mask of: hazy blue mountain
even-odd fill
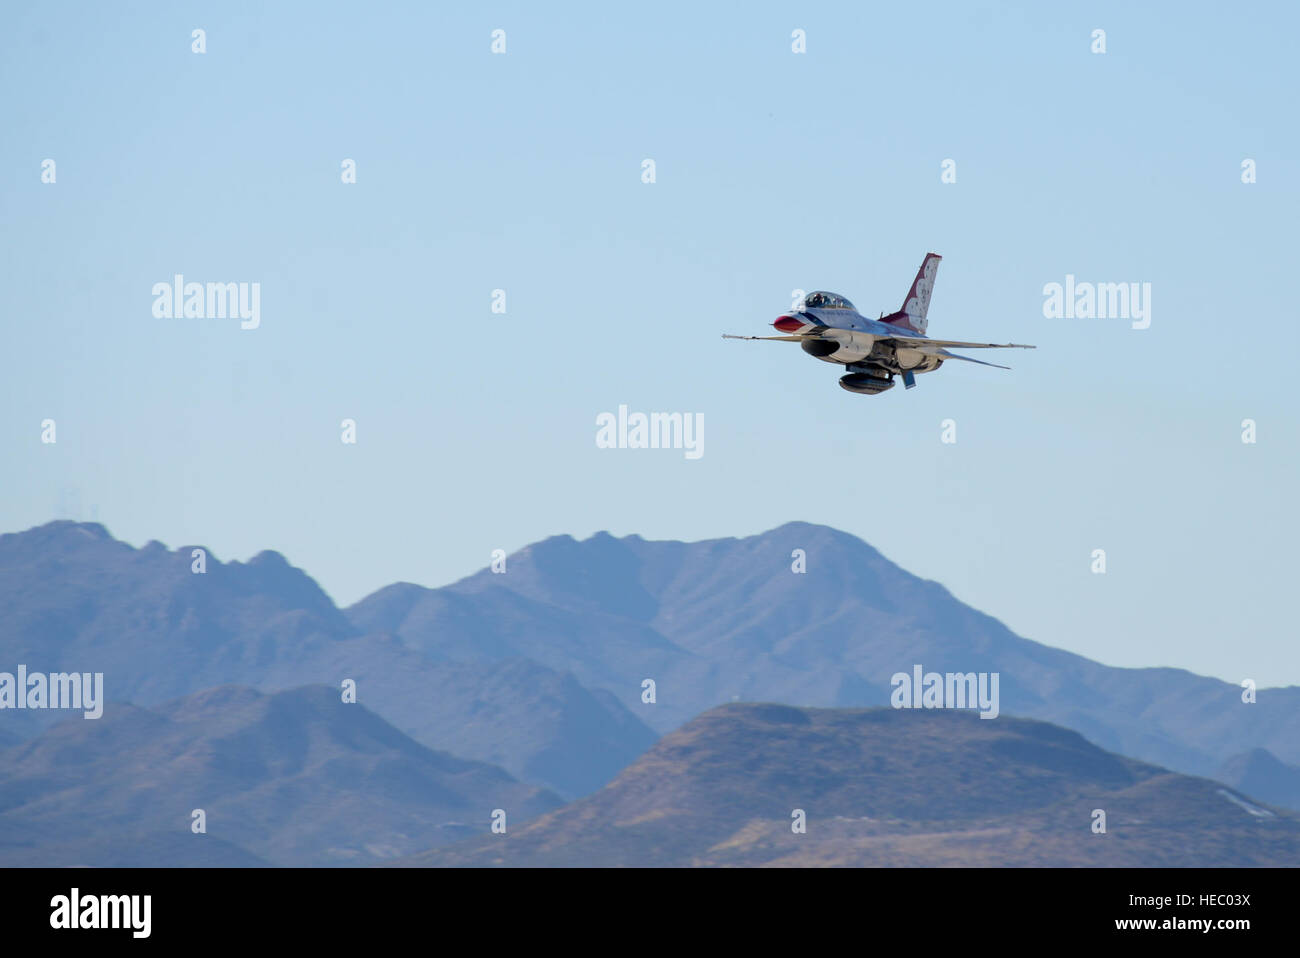
[[[207,575],[190,574],[190,547],[171,552],[156,542],[138,550],[116,541],[99,525],[57,522],[0,539],[0,669],[105,671],[109,697],[148,706],[213,685],[231,682],[267,690],[356,679],[362,703],[426,745],[502,765],[513,774],[572,796],[587,793],[644,750],[653,728],[662,734],[715,705],[741,699],[838,708],[887,704],[890,676],[919,662],[926,670],[999,672],[1002,714],[1036,717],[1077,730],[1104,748],[1191,774],[1213,774],[1232,756],[1263,747],[1287,764],[1300,764],[1300,688],[1262,689],[1255,704],[1242,704],[1237,686],[1175,669],[1116,669],[1019,637],[996,620],[957,601],[940,585],[911,576],[856,538],[824,527],[795,522],[753,537],[681,543],[597,535],[580,543],[565,535],[539,542],[508,558],[506,574],[484,571],[440,590],[401,583],[378,591],[342,613],[308,576],[271,552],[244,563],[221,563],[209,555]],[[11,734],[60,717],[49,713],[5,711],[0,723]],[[806,551],[807,574],[791,572],[793,549]],[[645,679],[656,682],[656,703],[641,701]]]
[[[571,674],[549,670],[528,659],[507,659],[489,664],[440,663],[418,673],[418,688],[411,689],[420,706],[411,715],[409,733],[426,745],[499,765],[524,781],[545,785],[570,798],[597,790],[655,742],[658,735],[619,704],[608,691],[585,689]],[[392,695],[400,692],[395,681],[389,683]]]
[[[209,554],[204,575],[191,573],[191,546],[170,551],[157,542],[138,550],[115,540],[97,524],[56,522],[0,539],[0,648],[0,671],[13,672],[20,662],[33,671],[104,672],[107,697],[147,707],[219,684],[239,684],[270,691],[317,683],[339,687],[344,678],[357,681],[359,701],[426,746],[503,766],[511,773],[570,797],[587,793],[607,781],[653,742],[656,735],[605,691],[589,691],[567,674],[528,662],[462,664],[434,661],[394,637],[355,627],[310,577],[273,552],[263,552],[247,563],[221,562]],[[12,741],[67,717],[67,713],[30,710],[0,711],[0,734]]]
[[[852,536],[821,526],[794,522],[758,536],[691,543],[657,542],[599,534],[581,543],[563,535],[529,546],[508,559],[504,575],[485,570],[443,589],[382,590],[346,610],[351,621],[390,631],[429,656],[483,662],[521,655],[574,674],[584,686],[606,689],[661,734],[716,704],[742,699],[828,707],[874,706],[888,703],[891,675],[921,663],[927,671],[999,672],[1002,713],[1044,719],[1079,731],[1105,748],[1193,774],[1212,774],[1223,761],[1249,747],[1266,747],[1287,762],[1300,762],[1300,687],[1261,690],[1256,704],[1243,704],[1237,686],[1172,668],[1126,669],[1109,667],[1017,636],[995,619],[961,603],[939,584],[910,575]],[[641,682],[648,677],[657,682],[657,704],[641,703]],[[793,549],[805,550],[808,572],[796,575],[791,568]]]
[[[190,865],[211,864],[352,865],[372,863],[489,830],[493,808],[506,809],[507,820],[520,822],[562,804],[554,793],[518,782],[500,768],[426,749],[359,704],[344,704],[337,689],[315,686],[270,694],[224,685],[149,710],[122,703],[106,710],[101,720],[67,720],[0,754],[0,865]],[[205,810],[207,834],[191,833],[192,810]]]
[[[0,668],[11,672],[21,662],[32,671],[104,672],[108,698],[150,705],[223,683],[246,682],[250,675],[285,687],[317,680],[298,673],[314,654],[356,635],[356,631],[315,582],[273,552],[263,552],[247,563],[220,563],[209,555],[206,575],[191,574],[190,546],[171,553],[157,541],[137,550],[113,539],[101,525],[56,521],[21,533],[0,536],[0,606],[8,612],[0,621]],[[50,712],[0,712],[0,719],[48,724],[66,716]]]
[[[1300,862],[1300,816],[1262,805],[1216,782],[1181,775],[1103,751],[1076,733],[1042,722],[1008,718],[991,721],[957,710],[826,710],[737,703],[710,711],[670,734],[600,791],[498,836],[470,840],[401,860],[397,864],[443,866],[1175,866],[1293,866]],[[1105,833],[1093,831],[1096,808],[1105,811]],[[794,833],[795,810],[805,815],[806,832]]]
[[[1292,808],[1300,808],[1300,767],[1283,763],[1267,749],[1256,748],[1230,759],[1221,766],[1214,777],[1271,804]]]

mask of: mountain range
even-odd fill
[[[397,582],[342,610],[305,572],[269,550],[245,562],[221,562],[207,551],[205,572],[192,572],[194,545],[172,550],[155,541],[137,549],[115,539],[99,524],[59,521],[0,538],[0,670],[103,672],[108,704],[103,723],[119,711],[140,723],[202,707],[202,696],[221,685],[269,695],[321,684],[335,700],[344,681],[355,681],[359,707],[424,751],[475,763],[536,792],[535,809],[590,795],[628,768],[662,736],[724,703],[745,701],[839,710],[886,706],[897,671],[990,672],[1000,676],[1000,725],[1014,717],[1034,718],[1073,730],[1102,750],[1194,777],[1214,777],[1256,801],[1300,808],[1300,688],[1263,688],[1248,705],[1235,685],[1170,668],[1118,669],[1017,636],[995,619],[959,602],[939,584],[914,577],[859,540],[830,528],[797,522],[748,538],[682,543],[596,535],[584,541],[558,535],[508,556],[503,573],[486,569],[442,589]],[[5,788],[26,800],[52,785],[23,749],[67,756],[62,711],[0,710],[0,748],[14,765]],[[309,839],[217,835],[205,847],[215,861],[362,861],[412,853],[411,845],[379,840],[349,858],[313,849]],[[133,844],[188,862],[195,847],[177,842],[170,825]],[[415,835],[449,810],[440,808],[423,817],[413,809],[387,811],[397,833]],[[130,726],[118,726],[124,767],[148,742]],[[490,791],[475,787],[461,797],[477,809]],[[329,821],[303,829],[303,834],[330,835]],[[99,722],[70,721],[86,737]],[[262,768],[279,780],[288,764]],[[144,829],[117,814],[121,829]],[[103,855],[128,855],[120,842]]]
[[[569,675],[532,661],[453,662],[429,658],[392,635],[357,630],[311,578],[274,552],[262,552],[247,563],[207,560],[204,574],[192,573],[192,546],[170,551],[155,541],[138,550],[112,538],[101,525],[56,522],[0,540],[0,672],[25,664],[31,672],[103,672],[107,699],[149,707],[217,685],[236,684],[271,692],[316,683],[339,687],[346,678],[357,683],[358,700],[427,747],[501,765],[511,773],[572,798],[598,788],[656,739],[655,733],[603,691],[585,689]],[[8,710],[0,713],[0,736],[27,737],[65,716],[56,711]]]
[[[499,768],[426,749],[359,704],[344,704],[339,691],[319,685],[270,694],[223,685],[150,709],[115,704],[100,720],[61,722],[31,741],[0,752],[0,865],[369,865],[486,831],[496,807],[523,820],[563,804],[556,794],[516,781]],[[194,810],[202,810],[205,832],[192,832]]]
[[[941,585],[912,576],[856,538],[823,526],[793,522],[759,536],[692,543],[657,542],[599,534],[581,543],[565,536],[548,539],[511,555],[504,575],[485,570],[445,588],[429,589],[404,583],[383,588],[345,611],[358,630],[390,633],[430,657],[487,663],[518,655],[574,674],[585,686],[607,690],[660,734],[715,705],[740,699],[823,707],[858,707],[889,704],[892,676],[921,663],[927,671],[999,672],[1002,712],[1037,718],[1077,730],[1106,749],[1195,775],[1213,775],[1225,763],[1252,749],[1264,749],[1287,766],[1300,762],[1300,687],[1264,689],[1247,705],[1237,685],[1171,668],[1117,669],[1017,636],[996,619],[960,603]],[[655,680],[657,701],[652,707],[641,703],[642,681]],[[793,550],[803,550],[807,572],[792,572]]]

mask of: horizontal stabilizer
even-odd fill
[[[939,350],[929,353],[945,360],[952,359],[960,360],[970,362],[1002,369],[1010,369],[1011,367],[971,358],[952,353],[945,350]]]

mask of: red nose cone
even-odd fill
[[[790,316],[782,315],[772,324],[775,328],[784,332],[791,333],[797,331],[806,324]]]

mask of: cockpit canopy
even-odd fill
[[[802,304],[802,309],[855,309],[852,303],[845,298],[833,293],[822,291],[813,291],[805,295]]]

